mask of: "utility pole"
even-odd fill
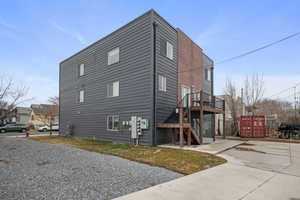
[[[241,90],[241,107],[242,113],[240,114],[244,116],[245,115],[245,111],[244,100],[244,92],[242,87]]]
[[[297,121],[297,102],[296,89],[296,85],[294,88],[294,123],[298,122]]]

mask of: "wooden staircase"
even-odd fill
[[[172,142],[175,143],[176,138],[175,134],[179,132],[179,143],[181,147],[186,143],[187,145],[196,144],[203,144],[203,130],[204,132],[203,125],[203,117],[205,113],[214,114],[222,113],[225,120],[225,104],[224,100],[218,100],[213,96],[209,96],[201,91],[197,93],[188,94],[179,102],[176,109],[165,122],[157,125],[157,128],[166,129],[172,129],[173,131],[172,138]],[[192,125],[192,115],[197,114],[199,117],[199,132],[194,129]]]

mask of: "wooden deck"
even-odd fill
[[[160,124],[159,124],[155,127],[160,128],[180,128],[180,124],[178,123],[162,123]],[[190,126],[190,124],[188,123],[183,123],[182,126],[184,128],[189,128]]]
[[[157,125],[157,128],[165,128],[182,129],[182,134],[186,134],[188,137],[188,145],[191,145],[192,141],[192,136],[195,139],[198,144],[201,144],[202,142],[201,138],[199,136],[192,127],[190,123],[181,123],[183,124],[177,123],[162,123]],[[173,138],[173,142],[175,145],[175,137],[174,132],[172,136]],[[181,141],[181,146],[183,145],[183,141]]]
[[[177,108],[177,112],[179,115],[178,123],[163,123],[157,124],[156,128],[172,129],[172,141],[175,141],[175,132],[179,133],[179,140],[180,146],[184,146],[185,142],[189,145],[193,143],[201,144],[203,143],[204,129],[204,114],[222,114],[225,120],[225,101],[209,94],[207,94],[201,91],[197,93],[188,94],[182,98],[182,100],[178,102]],[[192,115],[200,121],[196,124],[199,130],[197,134],[192,125]],[[225,123],[223,123],[223,128],[225,131]]]
[[[223,114],[224,112],[224,110],[222,109],[214,108],[207,106],[203,106],[203,112],[207,113],[216,114]],[[192,106],[191,109],[191,111],[199,111],[201,110],[201,106]]]

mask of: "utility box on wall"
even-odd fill
[[[265,117],[263,116],[241,116],[239,122],[240,120],[240,137],[265,137],[266,128],[265,121]]]
[[[146,119],[141,118],[143,117],[131,116],[131,121],[129,123],[131,127],[130,126],[131,134],[131,138],[133,139],[137,139],[139,135],[141,135],[143,134],[143,130],[145,130],[149,128],[149,121]],[[126,125],[126,122],[125,123]]]

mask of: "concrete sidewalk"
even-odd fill
[[[278,149],[278,144],[271,145],[270,143],[262,144],[256,147],[262,149],[264,145],[269,145],[263,149],[266,153],[251,152],[245,151],[241,151],[238,157],[232,156],[226,152],[219,155],[227,159],[228,163],[206,170],[190,175],[159,185],[134,193],[118,198],[118,200],[131,200],[135,199],[152,200],[161,199],[165,200],[169,199],[176,200],[180,200],[184,199],[195,200],[203,199],[208,200],[264,200],[268,199],[277,200],[300,200],[300,191],[299,187],[300,183],[300,157],[298,154],[300,151],[300,145],[296,144],[289,146],[287,145]],[[291,151],[292,159],[286,158],[286,163],[282,163],[279,158],[280,165],[273,160],[262,160],[256,165],[250,160],[256,157],[267,156],[268,149],[271,150],[270,155],[277,149],[282,154],[278,157],[286,157],[286,151]],[[274,163],[274,166],[281,166],[276,170],[266,170],[264,167],[266,163],[270,164]],[[236,148],[229,151],[238,151]],[[275,156],[271,159],[277,159]],[[298,169],[297,173],[294,171]]]
[[[241,144],[245,143],[245,141],[231,140],[217,139],[216,141],[210,144],[196,145],[180,147],[179,145],[174,145],[170,144],[164,145],[159,145],[162,147],[172,148],[190,150],[199,151],[208,153],[213,154],[218,154],[232,148]]]

